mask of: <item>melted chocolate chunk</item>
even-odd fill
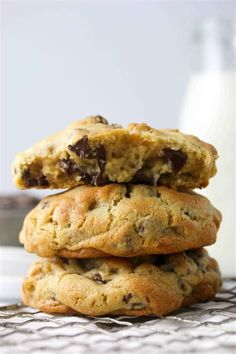
[[[23,179],[25,179],[26,180],[31,178],[30,174],[30,170],[29,169],[25,169],[22,174]]]
[[[73,145],[69,145],[68,148],[73,152],[75,152],[80,159],[97,159],[100,164],[105,163],[106,159],[105,149],[103,145],[101,145],[95,149],[93,150],[89,144],[88,136],[84,135],[78,142]]]
[[[96,154],[95,156],[98,161],[99,166],[100,168],[104,167],[106,160],[106,154],[105,149],[103,145],[100,145],[96,150]]]
[[[89,183],[95,186],[101,186],[105,184],[106,184],[107,180],[103,178],[102,173],[104,172],[99,171],[98,173],[92,174],[89,176]]]
[[[37,183],[36,179],[32,178],[31,175],[30,171],[31,170],[28,169],[24,170],[22,174],[22,178],[24,179],[24,184],[26,188],[32,187],[36,185],[37,185]]]
[[[100,284],[104,284],[107,282],[103,280],[101,275],[98,273],[97,273],[93,276],[92,280],[93,280]]]
[[[80,168],[75,165],[71,164],[71,161],[66,167],[64,159],[62,162],[62,167],[65,166],[68,171],[72,173],[79,172],[82,178],[85,183],[89,183],[96,186],[100,186],[105,184],[108,181],[102,177],[105,170],[106,158],[106,153],[105,149],[103,145],[101,145],[94,150],[90,147],[87,136],[83,136],[76,144],[67,146],[69,149],[74,152],[82,159],[96,159],[98,164],[99,170],[98,172],[90,173],[90,174],[86,172],[81,170]]]
[[[45,187],[49,186],[49,183],[44,175],[42,174],[36,177],[32,177],[29,169],[23,171],[22,177],[24,180],[25,187],[28,188],[36,186],[41,186]]]
[[[65,170],[69,177],[75,173],[78,173],[81,177],[82,181],[86,184],[91,184],[97,186],[101,186],[107,183],[107,179],[103,178],[103,174],[105,167],[105,161],[104,164],[101,161],[99,164],[100,171],[88,174],[84,169],[78,167],[78,165],[72,160],[68,158],[69,159],[64,159],[60,161],[59,162],[59,166],[63,169]]]
[[[36,178],[37,181],[37,185],[42,186],[49,186],[49,183],[44,175],[42,175]]]
[[[67,175],[70,176],[76,173],[78,173],[81,177],[82,181],[86,184],[89,184],[91,179],[90,175],[85,171],[81,168],[78,167],[76,163],[72,160],[68,158],[69,159],[64,159],[60,161],[59,162],[59,166],[66,171]]]
[[[133,296],[131,293],[127,293],[129,294],[123,296],[123,301],[127,304],[128,304],[130,300]]]
[[[103,177],[103,174],[105,170],[106,156],[105,150],[104,146],[101,145],[96,151],[96,156],[99,168],[99,171],[96,173],[91,174],[89,177],[89,183],[96,186],[101,186],[107,183],[108,181],[107,179]]]
[[[63,159],[59,161],[59,166],[66,171],[68,175],[70,175],[74,174],[74,173],[79,171],[79,169],[75,162],[69,158],[67,159]]]
[[[164,160],[171,169],[176,173],[180,171],[185,164],[187,160],[187,155],[181,150],[174,150],[170,148],[165,148],[162,150],[163,154],[163,158]]]
[[[107,183],[107,179],[103,178],[102,173],[101,171],[94,173],[89,174],[85,171],[81,170],[79,170],[79,172],[83,182],[86,184],[91,184],[97,186],[101,186]]]
[[[69,145],[68,147],[71,151],[76,153],[81,159],[91,159],[96,157],[90,146],[88,142],[88,137],[85,135],[73,145]]]
[[[89,175],[86,171],[82,170],[79,171],[82,181],[86,184],[92,184],[91,181],[91,175]]]

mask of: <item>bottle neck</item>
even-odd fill
[[[236,58],[235,54],[236,42],[235,22],[228,20],[208,20],[202,24],[197,33],[195,38],[198,49],[198,58],[199,58],[197,71],[204,72],[211,72],[228,71],[235,70],[236,66]]]

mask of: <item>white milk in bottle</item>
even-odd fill
[[[220,265],[223,276],[236,276],[236,256],[235,211],[235,145],[236,97],[235,52],[236,39],[235,34],[235,25],[234,21],[226,20],[207,20],[201,27],[196,38],[199,51],[199,56],[202,60],[201,66],[191,77],[185,99],[180,119],[180,129],[184,132],[198,136],[201,139],[214,145],[218,152],[219,158],[217,162],[218,173],[211,179],[208,187],[200,192],[208,197],[213,204],[220,210],[223,216],[223,220],[218,235],[216,244],[208,248],[211,255],[216,258]]]

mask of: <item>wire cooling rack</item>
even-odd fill
[[[207,303],[195,305],[187,309],[183,309],[165,317],[145,317],[141,318],[119,317],[99,317],[48,315],[30,308],[17,304],[0,307],[0,353],[39,354],[66,353],[70,354],[79,353],[133,353],[137,354],[156,353],[236,353],[236,279],[225,279],[222,290],[213,301]]]

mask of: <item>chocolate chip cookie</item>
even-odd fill
[[[99,116],[94,116],[81,121],[77,121],[68,126],[65,130],[38,143],[16,157],[13,167],[14,181],[17,187],[21,189],[32,188],[69,188],[84,184],[90,184],[98,186],[113,182],[123,183],[127,182],[138,183],[144,183],[154,185],[164,185],[173,188],[201,188],[207,186],[209,179],[216,174],[215,161],[217,157],[217,153],[214,147],[201,141],[196,137],[183,134],[175,130],[156,130],[145,124],[129,124],[128,128],[123,128],[119,125],[109,124],[105,119]]]
[[[28,276],[23,282],[22,293],[23,303],[49,313],[80,313],[93,316],[98,316],[107,314],[140,316],[145,315],[164,315],[181,307],[188,306],[194,303],[212,299],[220,287],[221,279],[216,261],[208,256],[207,251],[202,249],[165,256],[147,256],[125,259],[116,257],[87,260],[69,260],[60,258],[40,260],[33,265]]]
[[[56,255],[71,258],[88,258],[110,256],[128,257],[145,254],[161,254],[174,253],[189,249],[199,248],[214,243],[221,219],[221,214],[206,198],[191,191],[177,191],[164,187],[156,187],[147,185],[117,184],[110,184],[102,187],[88,186],[80,186],[62,193],[46,197],[29,213],[24,222],[23,228],[20,234],[20,240],[24,245],[27,251],[32,252],[44,257],[50,257]]]

